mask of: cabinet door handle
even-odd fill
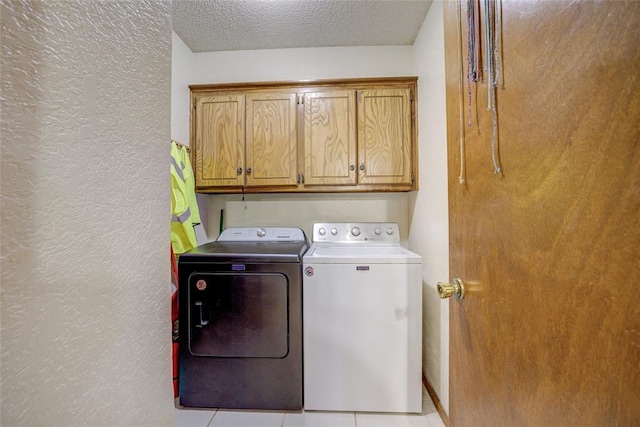
[[[251,174],[252,170],[251,168],[247,168],[246,172],[248,175]]]
[[[360,171],[364,171],[365,170],[365,166],[363,162],[359,167]]]
[[[242,174],[242,168],[240,167],[237,168],[237,173],[238,175]]]
[[[349,169],[350,171],[354,171],[355,169],[355,165],[351,164],[353,165],[350,165]]]

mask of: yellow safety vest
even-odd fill
[[[183,253],[196,246],[197,242],[193,226],[200,223],[200,217],[198,208],[195,199],[195,194],[193,182],[193,172],[185,148],[180,149],[176,144],[172,142],[171,148],[171,241],[175,255]]]
[[[185,147],[181,147],[180,154],[184,166],[183,171],[188,201],[191,212],[191,221],[194,226],[200,224],[201,220],[197,203],[195,189],[195,183],[194,174],[190,160],[189,153]]]

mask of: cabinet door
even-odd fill
[[[304,185],[356,185],[356,152],[355,91],[343,90],[312,93],[304,93]]]
[[[358,158],[359,184],[411,184],[411,112],[410,89],[387,89],[383,90],[363,90],[358,92]]]
[[[246,139],[246,186],[285,186],[297,184],[297,157],[296,92],[271,92],[246,95],[247,132]]]
[[[195,146],[195,173],[196,187],[219,186],[234,186],[243,185],[244,177],[239,168],[244,168],[244,95],[229,95],[227,96],[210,96],[198,98],[196,103]]]

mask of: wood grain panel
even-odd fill
[[[304,133],[305,185],[356,185],[356,139],[355,106],[355,91],[351,90],[304,93]]]
[[[358,140],[359,174],[358,183],[363,184],[372,184],[381,183],[390,184],[411,182],[411,118],[410,89],[393,89],[391,90],[363,90],[358,92]]]
[[[204,181],[196,178],[197,191],[203,193],[310,192],[350,192],[409,191],[418,189],[416,101],[417,77],[380,78],[325,80],[305,82],[261,82],[206,85],[190,85],[193,105],[191,119],[191,134],[192,160],[195,165],[197,157],[203,164],[204,154],[197,148],[199,137],[202,147],[208,144],[202,137],[202,133],[199,129],[202,120],[195,106],[204,98],[227,96],[240,96],[244,99],[260,100],[273,102],[270,106],[256,107],[256,114],[250,113],[254,109],[247,100],[245,112],[246,118],[241,139],[246,143],[241,155],[246,157],[242,174],[233,185],[224,180],[219,185],[213,180]],[[389,133],[396,129],[395,125],[378,132],[381,136],[386,132],[388,137],[387,141],[371,145],[381,147],[383,143],[394,144],[399,140],[399,149],[389,146],[372,151],[372,172],[379,171],[379,176],[358,173],[359,162],[343,160],[353,156],[354,151],[350,148],[345,152],[345,147],[353,147],[351,141],[357,139],[358,107],[353,107],[348,113],[338,98],[332,106],[326,98],[323,107],[318,106],[318,115],[326,107],[327,116],[314,121],[322,138],[333,138],[345,128],[350,127],[352,132],[337,143],[325,144],[323,150],[317,149],[326,160],[335,155],[338,164],[333,165],[328,161],[312,162],[312,175],[320,176],[326,174],[332,177],[315,180],[307,171],[305,154],[311,151],[305,147],[304,109],[302,104],[295,106],[297,116],[285,119],[284,109],[293,107],[295,93],[347,92],[354,93],[368,90],[373,92],[392,91],[406,92],[409,105],[405,108],[408,132],[403,130],[402,139],[393,139]],[[296,135],[297,146],[292,150],[274,143],[280,139],[273,130],[282,129],[283,136],[287,127]],[[252,124],[254,120],[270,120],[281,125],[260,125],[261,130],[255,133]],[[344,115],[336,115],[328,122],[322,122],[329,117],[328,109],[343,109]],[[273,177],[267,172],[271,167],[270,159],[276,159]],[[307,177],[304,183],[297,184],[298,173]],[[396,162],[394,166],[384,166],[385,159]],[[409,152],[408,162],[397,153]],[[352,164],[356,167],[354,184]],[[396,113],[389,112],[385,117],[392,117]],[[251,168],[251,174],[245,174],[246,168]],[[320,147],[315,141],[320,141],[315,137],[313,146]],[[396,174],[395,170],[402,170],[402,176]],[[357,182],[359,174],[365,182]],[[375,108],[390,108],[381,104]],[[349,174],[344,176],[347,163]],[[357,157],[358,145],[356,141],[355,152]],[[350,126],[346,124],[347,120],[355,124]],[[207,161],[214,161],[207,155]],[[294,153],[292,157],[285,153]],[[408,137],[408,144],[403,138]],[[258,144],[253,145],[254,138]]]
[[[298,81],[246,82],[219,84],[205,84],[189,85],[190,90],[205,95],[209,93],[219,93],[224,91],[248,93],[254,91],[264,92],[266,90],[299,90],[305,92],[311,92],[323,89],[333,90],[334,89],[346,89],[359,90],[376,86],[380,87],[391,88],[395,87],[404,88],[415,85],[418,77],[387,77],[321,80]]]
[[[244,181],[243,175],[237,173],[237,168],[244,168],[244,97],[240,95],[224,95],[199,98],[196,107],[198,112],[196,122],[195,161],[195,177],[199,185],[224,186],[242,185]]]
[[[297,185],[297,127],[296,92],[290,92],[275,93],[259,93],[246,95],[247,109],[247,124],[246,157],[247,176],[246,181],[248,186],[287,185]]]
[[[466,47],[466,14],[462,6],[462,41],[458,24],[458,2],[445,5],[445,38],[449,158],[450,242],[450,272],[466,280],[468,293],[463,301],[451,301],[450,420],[453,426],[630,426],[640,422],[640,306],[634,293],[640,280],[640,113],[640,26],[640,2],[591,2],[506,1],[502,3],[503,39],[502,74],[498,96],[499,153],[503,172],[495,176],[491,159],[492,115],[487,110],[487,83],[472,85],[470,92],[459,68],[466,61],[457,46]],[[461,165],[467,167],[464,185],[457,181]],[[461,157],[459,133],[462,129],[465,152]],[[470,94],[472,126],[468,127]]]

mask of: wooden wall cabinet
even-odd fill
[[[283,91],[270,93],[255,93],[246,95],[245,177],[247,187],[264,186],[295,186],[297,182],[297,169],[298,165],[296,124],[297,120],[297,96],[296,92]]]
[[[322,81],[302,84],[298,82],[192,86],[191,144],[197,191],[206,193],[271,192],[335,192],[408,191],[417,189],[417,133],[415,99],[417,77]]]
[[[410,89],[401,89],[377,90],[359,90],[357,107],[358,111],[358,154],[359,184],[400,184],[411,185],[412,179],[411,94]]]
[[[243,95],[220,95],[216,96],[205,96],[196,98],[194,105],[193,125],[191,141],[193,165],[196,187],[231,187],[244,185],[244,179],[243,170],[245,162],[244,145],[245,100]]]
[[[295,186],[297,182],[297,138],[296,131],[297,109],[295,92],[260,93],[202,96],[195,99],[193,116],[194,128],[192,134],[193,141],[194,171],[197,189],[208,188],[230,188],[248,186]]]
[[[302,171],[305,186],[324,185],[357,185],[357,175],[356,170],[357,156],[355,97],[355,90],[328,90],[326,91],[304,93],[303,101],[304,119],[304,137],[303,141],[304,157],[304,167]]]

